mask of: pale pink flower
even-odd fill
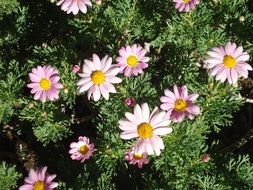
[[[123,73],[124,71],[124,75],[127,77],[129,77],[133,75],[137,76],[139,73],[143,73],[143,69],[147,68],[148,66],[147,61],[148,63],[149,59],[150,58],[144,56],[147,52],[148,51],[140,46],[140,45],[135,44],[130,47],[128,44],[126,47],[122,47],[119,51],[119,54],[120,56],[116,58],[117,63],[118,61],[118,65],[120,68],[120,72]]]
[[[134,146],[132,149],[128,150],[125,154],[125,161],[126,159],[129,163],[130,164],[134,165],[137,164],[138,168],[142,168],[143,166],[144,165],[149,163],[149,160],[147,158],[147,153],[138,153],[134,151]]]
[[[51,190],[57,187],[58,185],[58,183],[57,182],[53,182],[53,180],[56,176],[55,174],[51,175],[50,175],[46,173],[47,167],[42,167],[42,168],[38,170],[33,170],[32,168],[29,172],[28,177],[25,178],[25,184],[19,187],[19,190]]]
[[[72,70],[74,73],[78,73],[80,70],[80,66],[78,65],[73,65]]]
[[[207,63],[205,67],[210,70],[210,75],[212,76],[216,76],[216,80],[223,82],[227,79],[230,84],[236,84],[238,80],[238,77],[243,76],[241,77],[247,78],[248,76],[248,70],[252,70],[252,67],[247,63],[245,62],[249,60],[249,56],[247,52],[243,52],[243,47],[241,46],[237,47],[235,43],[231,43],[229,42],[223,46],[217,47],[212,48],[208,53],[209,57],[205,62]]]
[[[119,68],[116,67],[112,65],[112,58],[107,56],[105,56],[101,61],[100,58],[95,54],[93,54],[93,59],[92,61],[88,60],[84,60],[84,64],[82,69],[82,73],[78,74],[82,78],[77,82],[79,93],[81,93],[85,91],[88,91],[88,99],[90,99],[92,94],[93,96],[94,101],[98,101],[100,99],[101,95],[107,100],[109,99],[109,92],[112,93],[116,93],[116,90],[112,83],[119,83],[123,80],[115,76],[119,73]]]
[[[175,8],[180,12],[189,12],[191,8],[192,9],[195,9],[196,5],[200,4],[199,3],[199,0],[173,0],[173,1],[175,4]]]
[[[87,11],[87,5],[90,6],[92,6],[92,4],[90,0],[61,0],[57,2],[58,7],[59,6],[61,5],[61,9],[66,12],[67,12],[67,14],[71,13],[71,11],[74,15],[78,14],[79,10],[84,13],[88,12]]]
[[[88,159],[92,156],[95,150],[94,148],[94,144],[92,143],[90,143],[89,138],[84,136],[80,136],[78,139],[78,142],[73,142],[70,144],[70,148],[69,152],[71,155],[72,160],[81,160],[81,162],[83,162]]]
[[[193,119],[195,114],[196,115],[200,114],[200,109],[198,105],[193,104],[199,96],[198,94],[192,94],[188,95],[188,91],[186,86],[178,87],[174,84],[173,91],[173,92],[169,90],[168,89],[164,90],[165,96],[160,97],[160,100],[162,103],[160,107],[163,110],[167,111],[167,116],[169,116],[173,122],[181,122],[184,118],[186,115],[189,119]]]
[[[145,103],[140,106],[137,103],[134,108],[134,114],[128,112],[124,113],[126,118],[119,121],[119,128],[124,131],[119,135],[123,139],[127,139],[138,138],[137,142],[134,147],[135,152],[140,154],[145,152],[149,154],[154,154],[159,155],[164,148],[163,140],[159,136],[168,134],[172,132],[172,128],[168,127],[170,123],[169,119],[165,118],[166,112],[159,112],[157,107],[153,110],[151,114],[147,103]]]
[[[133,107],[136,105],[136,100],[132,97],[128,97],[130,98],[126,98],[124,102],[126,106]]]
[[[51,66],[38,66],[37,68],[33,68],[31,72],[29,73],[29,77],[31,81],[32,82],[26,86],[30,88],[31,88],[31,93],[34,94],[34,99],[36,100],[40,99],[43,103],[44,102],[48,99],[51,101],[57,100],[59,97],[59,89],[63,88],[63,85],[59,82],[60,78],[58,74],[58,71],[56,70]]]

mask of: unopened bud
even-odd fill
[[[74,73],[78,73],[80,70],[80,66],[78,65],[73,65],[72,70]]]
[[[134,107],[136,104],[136,100],[134,98],[130,97],[124,100],[126,101],[124,102],[126,106],[130,107]]]
[[[239,19],[240,22],[244,22],[245,21],[245,17],[244,16],[240,16]]]
[[[47,43],[43,43],[42,46],[43,48],[47,48],[48,47]]]
[[[34,107],[34,104],[33,103],[29,103],[28,106],[29,110],[30,109]]]
[[[211,157],[207,154],[206,154],[202,156],[202,161],[206,163],[209,162],[210,158]]]
[[[69,92],[67,88],[66,88],[63,90],[66,95],[68,92]]]
[[[103,0],[96,0],[96,4],[99,5],[101,5],[102,1]]]

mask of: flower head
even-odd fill
[[[173,0],[173,1],[175,4],[175,8],[180,12],[189,12],[191,8],[192,9],[195,9],[196,5],[200,4],[199,3],[199,0]]]
[[[70,148],[71,148],[69,152],[71,155],[72,160],[81,160],[81,162],[83,162],[88,159],[92,156],[95,150],[94,148],[94,144],[89,142],[89,138],[84,136],[80,136],[78,139],[78,142],[73,142],[70,144]]]
[[[112,66],[112,58],[105,56],[101,61],[100,58],[95,54],[93,54],[93,61],[87,60],[85,60],[85,62],[83,66],[82,71],[83,72],[78,75],[82,78],[78,81],[77,85],[79,86],[79,92],[81,93],[88,90],[88,98],[89,100],[92,94],[93,96],[94,101],[98,101],[100,99],[101,95],[107,100],[109,99],[109,92],[112,93],[116,93],[116,90],[112,83],[119,83],[123,80],[115,76],[119,73],[119,68]]]
[[[186,86],[178,87],[174,84],[173,91],[173,92],[167,89],[163,92],[166,94],[159,99],[162,103],[160,107],[162,110],[166,110],[167,111],[167,115],[171,118],[172,121],[177,122],[181,122],[184,118],[186,115],[189,119],[193,119],[195,115],[200,114],[200,108],[196,105],[192,103],[197,99],[199,95],[198,94],[194,94],[188,95],[188,91]]]
[[[119,121],[119,128],[124,131],[119,135],[123,139],[127,139],[138,138],[137,142],[134,147],[135,152],[140,153],[147,152],[149,155],[152,154],[160,155],[160,150],[164,148],[163,140],[158,136],[165,135],[172,132],[172,128],[168,127],[170,120],[165,118],[166,112],[159,112],[157,107],[153,110],[151,114],[147,103],[145,103],[140,106],[137,103],[134,108],[134,114],[127,112],[125,114],[126,118]]]
[[[120,72],[123,73],[124,71],[124,75],[127,77],[129,77],[133,75],[137,76],[139,73],[143,73],[143,69],[147,68],[148,66],[147,61],[148,63],[149,59],[150,58],[144,56],[147,52],[147,50],[138,45],[135,44],[130,47],[130,46],[123,47],[119,50],[119,54],[120,56],[116,58],[117,63],[118,61],[118,65],[120,68]]]
[[[144,165],[149,163],[149,160],[147,158],[147,153],[138,153],[134,151],[134,146],[132,149],[128,150],[125,154],[125,160],[129,161],[129,164],[135,165],[136,163],[138,166],[138,168],[142,168],[143,166]]]
[[[243,47],[241,46],[237,47],[235,43],[232,43],[232,45],[229,41],[226,45],[212,48],[208,53],[209,57],[205,62],[207,63],[206,66],[207,69],[210,69],[210,75],[212,76],[216,76],[216,80],[223,82],[227,79],[230,84],[236,84],[239,76],[243,76],[245,78],[249,77],[248,76],[248,70],[252,70],[252,67],[247,63],[245,62],[249,60],[249,56],[247,52],[243,52]]]
[[[46,173],[47,167],[42,167],[41,169],[37,170],[35,170],[31,169],[29,173],[28,177],[25,178],[25,184],[19,187],[19,190],[51,190],[57,187],[58,185],[58,183],[57,182],[53,182],[53,180],[56,176],[55,174],[51,175],[50,175]]]
[[[74,15],[78,14],[79,10],[84,13],[88,12],[87,11],[87,6],[85,5],[92,6],[92,4],[90,0],[61,0],[59,1],[58,1],[56,5],[60,6],[61,4],[61,9],[66,12],[67,12],[67,14],[71,13],[71,11]]]
[[[44,102],[48,99],[52,101],[53,101],[59,98],[59,89],[63,88],[63,85],[59,82],[60,78],[57,70],[50,66],[38,66],[37,68],[33,68],[31,73],[30,71],[29,76],[31,83],[26,86],[30,88],[31,88],[31,93],[34,94],[34,99],[36,100],[40,99],[43,103]]]
[[[124,102],[126,106],[133,107],[136,105],[136,100],[132,97],[128,97],[130,98],[126,98]]]

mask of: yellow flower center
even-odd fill
[[[97,71],[92,72],[91,77],[92,82],[95,84],[100,84],[104,82],[105,78],[105,74],[100,70],[95,70]]]
[[[45,190],[45,187],[44,182],[40,181],[38,181],[34,183],[34,190]]]
[[[138,125],[137,129],[138,135],[142,138],[149,138],[151,137],[153,133],[153,129],[151,125],[148,123],[142,123]]]
[[[138,154],[134,153],[133,158],[137,160],[139,160],[143,158],[143,154]]]
[[[127,62],[128,66],[133,67],[137,66],[138,60],[136,56],[130,56],[127,58]]]
[[[87,145],[84,145],[79,148],[79,152],[82,154],[84,154],[88,153],[89,149]]]
[[[192,0],[184,0],[182,1],[186,4],[190,2]]]
[[[223,62],[223,63],[226,67],[232,69],[230,68],[234,68],[234,66],[235,66],[237,62],[235,58],[231,56],[227,55],[225,57],[224,55]]]
[[[42,78],[39,83],[41,89],[46,90],[47,90],[51,87],[51,83],[50,80],[49,80],[46,78]]]
[[[179,99],[175,101],[174,105],[174,109],[177,111],[184,112],[185,111],[187,106],[187,102],[181,99]]]

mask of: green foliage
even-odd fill
[[[0,112],[0,122],[3,123],[7,124],[11,119],[11,117],[15,114],[14,110],[19,107],[19,103],[17,99],[18,99],[20,95],[20,91],[22,91],[22,87],[26,84],[25,83],[22,77],[23,77],[25,72],[27,68],[25,66],[21,69],[19,70],[20,65],[16,60],[12,60],[8,65],[9,66],[1,68],[0,87],[1,91],[0,92],[0,105],[1,103]]]
[[[200,189],[212,190],[214,189],[243,190],[251,189],[253,188],[252,183],[252,178],[249,176],[253,173],[252,172],[253,167],[251,162],[250,161],[249,156],[241,156],[236,157],[233,155],[218,155],[212,159],[216,160],[214,164],[209,164],[209,169],[200,173],[195,177]],[[224,172],[219,172],[222,171]]]
[[[1,162],[0,167],[0,190],[9,190],[13,189],[17,187],[17,182],[22,176],[21,174],[17,172],[15,166],[12,166],[5,163],[7,162]]]
[[[0,3],[0,20],[1,20],[3,15],[5,14],[9,15],[7,14],[11,14],[11,13],[16,11],[19,4],[17,1],[18,0],[1,0]]]
[[[25,120],[29,121],[33,123],[33,130],[35,135],[38,139],[40,141],[45,145],[52,141],[52,142],[56,142],[71,134],[71,129],[70,131],[69,127],[71,123],[68,117],[69,116],[64,115],[64,113],[65,105],[57,105],[52,103],[50,104],[46,104],[38,102],[32,101],[28,101],[24,99],[22,101],[22,105],[26,105],[20,113],[19,117],[21,120]]]
[[[221,126],[228,126],[232,124],[232,119],[231,110],[227,109],[228,107],[233,108],[234,112],[235,110],[236,112],[243,103],[243,98],[240,98],[238,94],[239,94],[238,90],[233,87],[221,84],[216,82],[212,80],[207,85],[203,86],[197,86],[198,90],[204,99],[200,100],[202,104],[201,106],[202,110],[202,115],[203,119],[209,126],[214,128],[215,131],[219,131]],[[212,118],[212,120],[209,119]]]

